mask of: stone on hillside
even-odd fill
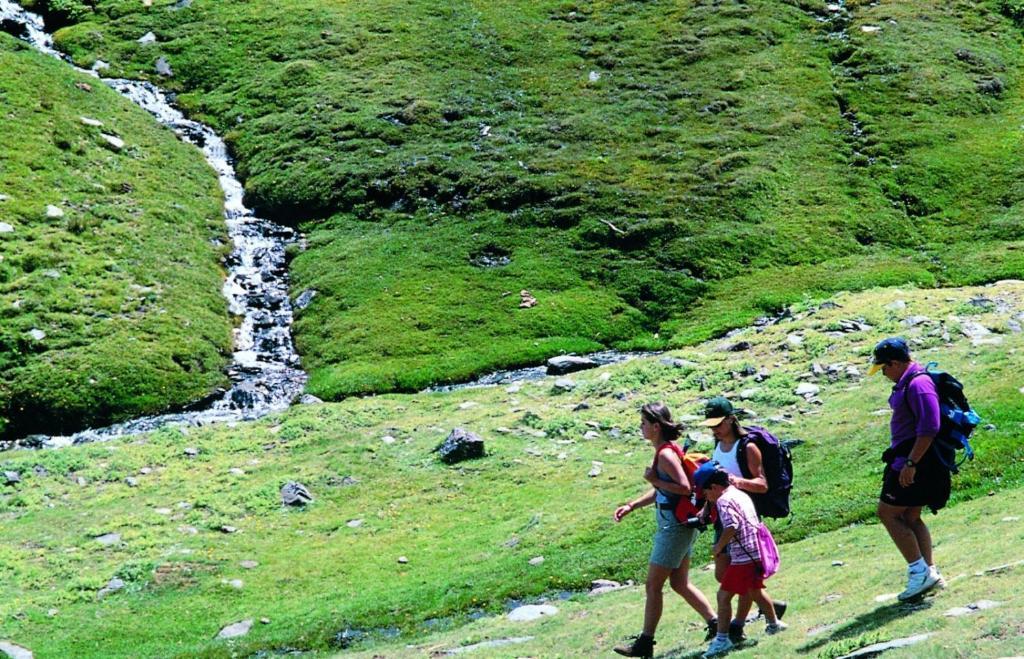
[[[253,624],[253,619],[246,619],[226,626],[220,630],[216,637],[218,639],[229,639],[244,636],[248,634]]]
[[[516,608],[509,612],[507,616],[508,620],[516,622],[529,622],[543,617],[556,615],[559,611],[556,607],[549,605],[525,605]]]
[[[614,581],[602,579],[592,580],[588,594],[591,596],[596,596],[624,588],[626,588],[621,583]]]
[[[168,62],[164,57],[161,57],[156,60],[155,65],[155,69],[158,74],[165,77],[172,77],[173,73],[172,69]]]
[[[547,362],[547,367],[546,371],[548,375],[564,375],[573,372],[594,368],[601,364],[589,358],[570,355],[551,357]]]
[[[863,25],[860,30],[865,33],[876,33],[881,30],[881,26]]]
[[[281,500],[284,505],[293,506],[304,506],[313,501],[313,497],[305,486],[299,482],[291,481],[282,486],[280,492]]]
[[[13,471],[4,471],[3,474],[5,481],[5,485],[13,485],[21,482],[21,480],[19,472]]]
[[[900,311],[906,309],[907,305],[904,300],[896,300],[885,306],[886,309],[896,311]]]
[[[10,199],[10,197],[9,196],[4,194],[0,194],[0,202],[4,202]]]
[[[946,611],[944,615],[948,617],[958,617],[975,613],[979,611],[993,608],[1003,604],[1000,602],[983,599],[969,604],[963,607],[955,607]]]
[[[121,590],[125,587],[125,583],[121,578],[114,577],[101,589],[98,592],[97,596],[101,598]]]
[[[832,567],[841,567],[845,565],[844,561],[839,560],[835,560],[831,562]]]
[[[13,225],[5,222],[0,222],[0,233],[9,233],[14,232],[15,229]]]
[[[900,322],[907,327],[915,327],[924,323],[928,322],[930,320],[927,316],[919,315],[914,315],[916,316],[911,316]]]
[[[845,368],[845,374],[848,379],[858,379],[862,377],[862,373],[858,367],[850,365]]]
[[[26,648],[17,645],[8,641],[0,641],[0,652],[10,659],[33,659],[33,653]]]
[[[260,564],[256,561],[252,560],[244,560],[240,562],[240,566],[244,569],[255,569]]]
[[[293,306],[297,309],[301,310],[306,308],[311,302],[318,292],[313,289],[305,289],[296,299]]]
[[[752,348],[752,344],[746,341],[741,341],[726,347],[726,351],[733,352],[737,352],[746,351]]]
[[[534,296],[527,290],[520,290],[520,294],[521,300],[518,308],[530,308],[536,306],[538,302]]]
[[[138,487],[138,479],[130,476],[125,478],[125,484],[130,487]]]
[[[441,460],[447,464],[454,464],[465,460],[484,457],[485,453],[484,440],[478,435],[461,428],[454,428],[443,442],[433,449],[433,452],[438,452]]]
[[[103,122],[92,118],[81,116],[79,121],[84,125],[92,127],[101,127],[104,125]]]
[[[787,344],[792,347],[798,347],[802,345],[804,341],[804,337],[799,334],[794,333],[787,335],[786,340]]]
[[[538,566],[544,563],[545,560],[543,556],[536,556],[538,557],[531,558],[528,562],[529,565],[534,566]]]
[[[110,64],[98,58],[94,63],[91,68],[92,70],[97,72],[109,69],[110,68]]]
[[[94,538],[95,541],[105,546],[109,546],[117,544],[121,542],[121,535],[118,533],[108,533]]]
[[[407,564],[409,563],[409,559],[405,556],[399,556],[396,561],[400,564]]]
[[[304,394],[298,398],[298,402],[303,405],[311,405],[320,404],[324,402],[317,397],[311,394]]]
[[[184,454],[189,457],[193,457],[197,456],[200,452],[199,448],[193,447],[186,447],[183,451]]]
[[[795,395],[803,397],[810,397],[816,395],[820,392],[820,387],[812,383],[802,383],[793,391]]]
[[[602,472],[603,462],[597,461],[592,461],[592,467],[588,473],[588,477],[592,477],[591,478],[599,476]]]
[[[53,219],[60,218],[64,216],[64,211],[59,207],[51,204],[46,206],[46,217]]]
[[[667,357],[660,360],[661,363],[667,366],[680,369],[695,369],[699,364],[688,360],[675,358],[669,358]]]
[[[229,534],[233,534],[238,532],[238,528],[230,525],[223,525],[218,528],[222,533]]]
[[[576,388],[576,383],[572,379],[568,378],[560,378],[555,381],[553,385],[555,389],[562,391],[571,391]]]
[[[176,11],[190,7],[192,4],[193,0],[179,0],[175,4],[172,9]]]
[[[738,395],[741,400],[748,400],[752,399],[757,396],[761,389],[757,387],[745,389],[740,391]]]
[[[866,657],[873,657],[888,650],[906,647],[923,641],[929,638],[932,634],[926,633],[908,637],[897,639],[883,643],[878,643],[863,647],[851,653],[842,656],[838,659],[854,659]]]
[[[600,438],[600,433],[593,430],[591,430],[584,433],[583,438],[589,440],[594,440]]]
[[[138,43],[144,45],[148,45],[156,42],[157,40],[156,35],[152,31],[148,32],[137,40]]]
[[[111,134],[101,133],[101,136],[107,145],[115,151],[121,151],[125,146],[125,142],[120,138]]]
[[[979,323],[974,321],[965,321],[961,323],[961,333],[968,338],[974,340],[989,336],[991,331]]]
[[[812,363],[811,368],[811,373],[815,376],[819,377],[824,376],[826,372],[824,368],[821,364],[817,363]]]
[[[443,652],[443,655],[456,655],[466,653],[475,652],[482,649],[489,649],[528,642],[534,639],[531,635],[526,637],[516,637],[484,641],[469,645],[452,648]]]
[[[586,401],[582,401],[573,407],[574,412],[590,409],[590,405]]]
[[[588,75],[588,79],[591,83],[599,81],[601,77],[600,73],[596,71],[590,71]]]

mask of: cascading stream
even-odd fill
[[[166,93],[149,82],[104,78],[97,73],[105,66],[98,61],[91,71],[75,67],[81,73],[95,77],[148,111],[185,141],[200,149],[217,174],[225,196],[224,213],[229,235],[234,247],[225,262],[229,270],[223,289],[230,311],[243,319],[235,333],[235,347],[229,372],[232,387],[199,410],[141,418],[100,429],[89,430],[63,437],[32,436],[15,442],[17,446],[37,448],[54,447],[107,439],[149,431],[167,425],[203,425],[211,422],[251,419],[286,408],[302,393],[307,375],[301,370],[291,337],[292,311],[288,293],[285,247],[299,238],[292,229],[257,217],[243,204],[243,187],[236,177],[225,142],[207,126],[188,119],[169,102]],[[40,51],[74,65],[55,49],[41,17],[8,0],[0,0],[0,27],[28,42]]]

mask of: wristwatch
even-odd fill
[[[905,466],[910,467],[916,468],[917,464],[913,459],[909,458],[908,457],[905,463]]]

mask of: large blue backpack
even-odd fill
[[[904,388],[904,401],[906,401],[906,392],[911,381],[918,376],[926,375],[930,377],[935,386],[939,401],[941,426],[933,441],[936,457],[951,473],[956,474],[965,460],[974,460],[974,452],[969,442],[970,437],[981,420],[980,416],[972,409],[963,391],[963,384],[949,373],[932,369],[938,366],[938,362],[931,362],[926,365],[925,370],[914,374],[908,381]],[[957,460],[956,451],[964,451],[963,457]],[[913,417],[913,410],[907,401],[907,407]]]
[[[743,477],[749,478],[753,477],[747,464],[746,447],[752,441],[760,450],[763,470],[768,484],[768,491],[764,493],[747,493],[752,499],[759,517],[786,518],[790,513],[790,497],[793,481],[793,472],[791,454],[787,445],[780,441],[766,429],[758,426],[743,427],[747,434],[740,437],[736,452],[736,457]]]

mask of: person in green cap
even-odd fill
[[[711,429],[716,445],[711,459],[728,474],[730,485],[749,494],[763,494],[769,491],[768,481],[764,471],[761,452],[754,441],[749,441],[749,432],[739,422],[736,411],[730,401],[726,397],[719,396],[709,399],[704,408],[705,420],[700,424]],[[729,626],[729,637],[731,642],[738,645],[746,639],[743,630],[750,608],[749,604],[737,606],[736,616]],[[721,583],[730,564],[729,552],[723,551],[715,555],[715,577]],[[776,616],[781,619],[787,608],[786,602],[778,601],[774,603]],[[714,542],[718,542],[723,532],[720,522],[716,520]]]

